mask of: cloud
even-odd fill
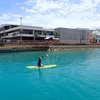
[[[93,21],[95,24],[97,20],[100,20],[99,16],[100,16],[100,14],[98,12],[97,8],[99,8],[100,1],[98,0],[80,0],[77,2],[73,2],[73,0],[27,0],[27,2],[25,4],[27,7],[24,8],[25,12],[29,14],[32,18],[39,22],[41,22],[47,25],[44,25],[50,27],[50,26],[57,27],[61,26],[64,27],[64,26],[67,27],[93,27]]]
[[[99,26],[100,16],[100,9],[99,4],[100,6],[100,0],[26,0],[23,4],[15,3],[20,6],[20,8],[24,13],[24,15],[19,14],[18,16],[17,14],[11,15],[17,20],[19,19],[16,19],[20,16],[23,16],[23,24],[39,26],[48,27],[70,27],[74,28],[81,27],[85,27],[89,28]],[[13,22],[16,20],[11,21]]]
[[[20,18],[19,20],[20,15],[14,14],[2,14],[0,17],[0,22],[3,22],[0,24],[19,24],[20,22]]]
[[[11,18],[10,16],[6,14],[2,14],[2,16],[0,16],[0,19],[3,20],[7,20]]]

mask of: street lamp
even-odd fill
[[[20,17],[20,24],[22,27],[22,21],[23,17]]]
[[[22,28],[20,31],[20,41],[22,41]],[[20,26],[22,26],[22,21],[23,17],[20,17]]]

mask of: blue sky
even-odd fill
[[[2,2],[0,2],[0,24],[6,24],[4,23],[11,24],[20,24],[20,17],[24,18],[22,20],[23,25],[42,26],[40,27],[51,28],[61,27],[72,28],[100,28],[100,0],[2,0]]]

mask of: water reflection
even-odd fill
[[[40,68],[38,68],[38,72],[39,80],[42,76],[42,73]]]

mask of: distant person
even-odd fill
[[[42,62],[41,61],[43,57],[44,56],[38,58],[38,67],[42,67],[44,65],[40,63]]]
[[[43,67],[43,64],[41,64],[43,56],[39,57],[38,58],[38,65],[36,66],[40,67]],[[48,57],[47,53],[45,56]]]

